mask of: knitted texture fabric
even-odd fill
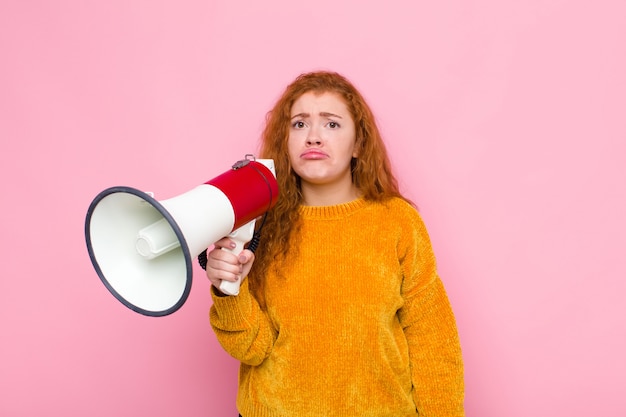
[[[241,361],[237,402],[239,412],[245,417],[316,417],[355,416],[390,417],[417,416],[464,417],[464,389],[462,356],[454,316],[443,285],[437,274],[434,255],[426,229],[417,211],[402,199],[394,199],[380,203],[358,199],[349,203],[327,207],[301,206],[302,227],[296,239],[298,250],[268,272],[265,291],[267,308],[262,310],[243,279],[239,296],[219,297],[214,293],[210,316],[211,324],[220,343],[229,354]]]

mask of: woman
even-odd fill
[[[463,416],[463,366],[456,324],[445,290],[438,276],[428,234],[416,209],[401,195],[372,112],[356,88],[338,73],[314,72],[299,76],[287,89],[267,116],[260,157],[273,159],[281,193],[278,202],[268,214],[262,230],[262,242],[255,254],[246,249],[238,256],[218,249],[235,245],[227,238],[221,239],[207,255],[207,276],[212,283],[213,303],[209,319],[223,349],[241,362],[237,405],[242,417],[275,416]],[[238,296],[226,296],[217,290],[221,281],[242,280]]]

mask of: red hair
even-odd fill
[[[253,293],[262,305],[264,305],[263,287],[264,283],[264,276],[272,264],[276,265],[291,251],[298,248],[289,244],[291,237],[297,232],[299,225],[299,208],[303,200],[298,176],[292,169],[288,154],[287,143],[289,135],[292,105],[299,97],[308,92],[319,93],[331,92],[339,95],[345,102],[352,116],[356,130],[356,152],[359,157],[352,160],[352,181],[365,200],[382,201],[395,197],[405,198],[399,192],[397,181],[393,174],[386,149],[372,111],[359,91],[344,77],[338,73],[321,71],[302,74],[289,85],[266,117],[266,126],[262,134],[260,157],[274,160],[280,194],[277,203],[268,214],[262,232],[261,243],[256,252],[256,259],[250,278],[250,283]]]

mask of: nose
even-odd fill
[[[306,139],[306,144],[307,146],[316,145],[318,146],[322,144],[322,141],[318,132],[316,128],[311,128],[308,133]]]

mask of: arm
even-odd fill
[[[214,287],[212,291],[213,303],[210,312],[210,322],[219,342],[226,352],[243,363],[254,366],[259,365],[269,354],[276,338],[276,333],[269,319],[249,290],[247,279],[242,282],[239,295],[235,296],[220,296]]]
[[[403,295],[405,302],[398,314],[408,342],[412,377],[414,389],[414,399],[420,416],[464,417],[464,387],[463,366],[460,343],[454,315],[442,282],[437,274],[435,260],[429,238],[421,219],[417,219],[412,232],[406,239],[406,245],[401,251],[402,257],[401,261],[404,273]]]
[[[243,363],[250,365],[259,365],[269,354],[276,338],[276,333],[269,318],[250,291],[246,277],[254,261],[254,254],[246,249],[238,256],[220,249],[224,247],[232,247],[233,243],[230,239],[226,238],[216,242],[214,249],[207,254],[206,274],[213,285],[212,290],[213,304],[210,311],[210,322],[218,340],[226,352]],[[217,289],[223,281],[240,281],[241,285],[237,296],[226,296]]]

